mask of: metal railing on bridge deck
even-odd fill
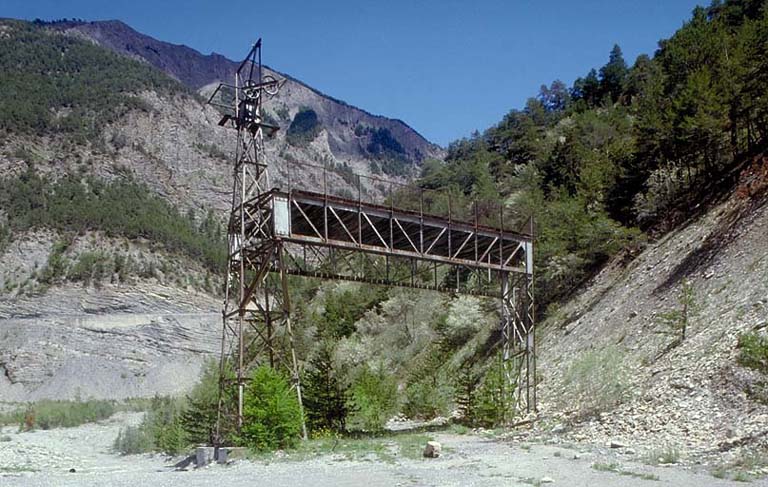
[[[315,164],[286,160],[278,173],[283,183],[278,185],[282,190],[293,191],[301,191],[394,209],[408,211],[421,216],[427,216],[528,235],[532,233],[527,216],[507,206],[501,200],[486,198],[475,198],[466,195],[458,189],[431,189],[420,186],[417,182],[400,181],[355,173],[350,166],[333,163]]]

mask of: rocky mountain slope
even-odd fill
[[[404,158],[410,163],[419,164],[426,158],[442,157],[442,149],[428,141],[402,121],[374,115],[324,94],[289,75],[268,68],[273,75],[287,80],[281,92],[270,105],[269,109],[273,114],[288,112],[292,118],[301,107],[308,107],[316,112],[320,123],[327,133],[327,142],[331,152],[338,160],[363,158],[376,159],[379,155],[371,145],[371,134],[361,135],[360,128],[385,129],[402,146]],[[217,53],[204,55],[186,46],[170,44],[140,33],[119,20],[91,22],[69,22],[55,23],[54,27],[69,34],[82,36],[116,52],[149,63],[194,90],[208,92],[211,86],[220,82],[232,83],[233,75],[239,64]],[[276,119],[285,129],[287,121],[276,115]],[[266,50],[266,61],[272,61]],[[250,46],[243,46],[243,55]]]
[[[766,329],[768,321],[768,163],[762,159],[742,175],[742,182],[737,191],[702,216],[648,245],[634,260],[619,255],[585,286],[581,292],[540,325],[539,357],[541,410],[551,426],[576,425],[566,436],[573,440],[610,441],[657,450],[676,449],[684,459],[723,452],[735,459],[740,448],[764,448],[767,442],[768,407],[764,399],[765,376],[742,366],[737,362],[739,335]],[[681,310],[684,287],[690,291],[688,328],[683,339],[669,327],[670,311]],[[582,414],[597,405],[602,413],[595,417]]]

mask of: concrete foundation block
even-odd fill
[[[217,463],[222,464],[226,464],[233,461],[245,458],[247,453],[247,448],[241,447],[218,447],[216,454],[216,459]]]
[[[197,468],[203,467],[213,462],[215,458],[215,448],[207,446],[201,446],[196,448],[196,464]]]

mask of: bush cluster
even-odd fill
[[[361,370],[351,386],[348,407],[352,412],[346,421],[350,428],[370,432],[378,432],[382,431],[386,423],[397,411],[398,404],[397,381],[389,371],[381,365],[377,367],[365,367]]]
[[[183,452],[190,444],[187,440],[181,420],[181,415],[184,405],[182,400],[166,397],[154,397],[151,402],[149,409],[141,423],[137,426],[131,426],[121,429],[113,445],[114,449],[122,454],[134,454],[152,451],[158,451],[170,454],[177,454]]]
[[[114,449],[122,454],[133,454],[157,451],[172,454],[181,453],[194,444],[212,444],[214,435],[219,393],[219,369],[217,364],[212,361],[205,366],[200,380],[186,396],[181,398],[157,397],[151,399],[142,422],[136,426],[129,426],[121,430],[114,442]]]
[[[266,451],[293,447],[301,437],[303,418],[296,393],[287,379],[278,372],[267,366],[261,366],[254,371],[245,393],[243,412],[243,425],[241,433],[237,440],[241,444],[260,451]]]

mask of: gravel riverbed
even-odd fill
[[[103,422],[74,428],[18,432],[17,428],[5,427],[0,435],[0,486],[146,486],[189,487],[211,485],[247,486],[253,485],[286,486],[310,485],[315,486],[502,486],[535,485],[594,486],[637,486],[670,485],[685,487],[740,485],[745,484],[717,478],[691,467],[646,465],[625,450],[575,444],[559,445],[525,441],[501,440],[474,434],[435,433],[430,435],[443,444],[443,455],[436,459],[382,458],[372,455],[353,460],[331,453],[309,459],[293,460],[290,454],[269,460],[241,461],[225,466],[216,465],[185,471],[175,471],[171,466],[174,460],[158,455],[119,456],[112,451],[112,443],[120,428],[140,421],[141,413],[121,413]],[[765,479],[753,481],[751,485],[768,485]]]

